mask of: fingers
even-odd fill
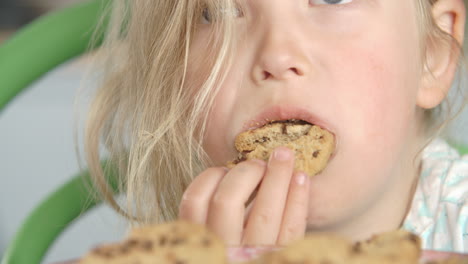
[[[293,152],[289,149],[285,147],[278,147],[272,154],[269,161],[267,171],[257,195],[255,202],[249,216],[242,241],[242,244],[251,245],[271,245],[276,244],[282,221],[290,184],[294,168]]]
[[[179,208],[179,218],[188,221],[204,225],[206,221],[209,203],[219,184],[228,171],[227,168],[217,167],[219,168],[209,168],[196,177],[186,190],[182,198]]]
[[[284,147],[280,147],[275,150],[267,164],[263,161],[257,160],[250,160],[241,163],[229,171],[225,168],[211,168],[205,171],[195,178],[184,194],[179,210],[179,218],[205,225],[216,234],[228,245],[284,245],[303,236],[306,231],[309,194],[309,177],[303,173],[294,173],[294,156],[291,150]],[[253,201],[246,206],[246,202],[254,197]]]
[[[210,203],[207,219],[207,224],[211,230],[221,237],[227,245],[239,245],[242,237],[245,209],[245,204],[251,195],[262,179],[265,172],[266,166],[265,162],[256,160],[252,160],[241,163],[232,169],[224,178],[219,185]]]
[[[296,172],[291,180],[290,187],[280,231],[277,242],[278,245],[285,245],[290,243],[303,237],[307,227],[307,220],[308,208],[310,179],[304,172]]]

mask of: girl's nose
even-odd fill
[[[303,44],[299,39],[293,39],[291,35],[281,33],[275,30],[265,33],[262,40],[259,45],[255,59],[252,74],[253,80],[258,83],[269,80],[282,80],[280,81],[301,77],[307,75],[310,67]]]

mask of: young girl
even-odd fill
[[[138,223],[158,222],[179,218],[203,224],[215,232],[229,245],[284,245],[309,233],[335,232],[354,240],[364,240],[377,233],[403,228],[422,236],[424,249],[468,252],[468,157],[461,157],[437,135],[450,116],[443,107],[460,63],[465,21],[465,8],[462,0],[241,0],[172,1],[162,0],[115,1],[106,38],[102,49],[104,77],[92,103],[86,133],[87,160],[96,183],[107,200],[120,212]],[[336,143],[335,151],[325,170],[314,178],[293,169],[293,153],[285,147],[278,147],[268,161],[246,161],[229,170],[224,165],[237,156],[234,144],[235,135],[274,120],[302,119],[333,132]],[[100,165],[99,145],[103,143],[109,159],[118,169],[120,188],[126,193],[127,205],[118,205],[107,185]],[[246,207],[246,202],[257,189],[255,199]]]

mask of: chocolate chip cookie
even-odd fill
[[[227,259],[226,248],[220,239],[204,227],[194,224],[182,221],[177,221],[169,223],[158,225],[136,228],[132,231],[127,239],[122,242],[101,246],[93,250],[80,261],[80,264],[151,264],[157,263],[166,264],[210,264],[227,263]]]
[[[303,171],[311,177],[321,172],[326,166],[335,148],[335,142],[334,135],[318,126],[299,120],[289,120],[285,121],[277,121],[271,122],[259,128],[244,132],[238,135],[235,140],[235,147],[240,154],[237,159],[228,163],[227,166],[230,168],[243,161],[251,159],[256,159],[267,160],[275,148],[281,146],[287,147],[294,151],[295,155],[295,170]]]

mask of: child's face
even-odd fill
[[[244,15],[236,20],[236,26],[240,33],[233,65],[215,100],[215,105],[210,115],[204,147],[216,165],[221,166],[236,157],[234,138],[241,132],[269,119],[306,119],[333,132],[337,142],[335,154],[325,171],[313,178],[311,182],[308,220],[310,227],[327,229],[339,226],[345,222],[352,225],[367,214],[376,213],[375,208],[389,205],[396,199],[408,199],[411,185],[416,171],[410,166],[413,159],[420,111],[416,105],[417,90],[420,84],[421,61],[420,36],[416,20],[416,1],[400,0],[345,0],[341,1],[321,0],[301,1],[279,0],[255,0],[240,2]],[[203,64],[196,64],[207,56],[206,38],[211,27],[207,24],[201,26],[194,40],[189,70],[189,81],[196,82],[195,72],[203,70]]]

